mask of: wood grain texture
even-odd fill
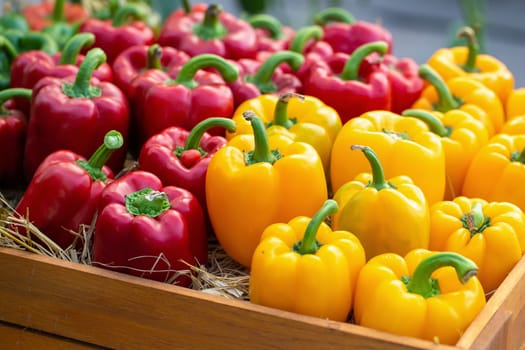
[[[111,348],[156,349],[301,349],[309,348],[324,349],[342,348],[346,349],[391,350],[422,349],[471,349],[481,332],[471,331],[472,338],[462,339],[457,347],[439,345],[413,338],[398,336],[350,324],[319,319],[255,305],[244,301],[232,300],[166,284],[142,279],[89,266],[72,263],[6,248],[0,248],[0,320],[89,343]],[[492,308],[484,309],[487,319],[476,319],[478,329],[483,329],[494,314],[496,305],[509,304],[506,299],[498,303],[498,290],[488,303],[494,300]],[[519,283],[507,283],[509,290],[505,293],[509,298]],[[518,297],[511,304],[521,304]]]

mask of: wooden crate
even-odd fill
[[[394,335],[351,324],[319,319],[251,304],[245,301],[233,300],[175,286],[116,273],[91,266],[72,263],[8,248],[0,248],[0,337],[3,349],[79,349],[102,348],[131,349],[367,349],[434,349],[513,349],[525,349],[525,256],[514,268],[455,346],[445,346],[413,338]]]

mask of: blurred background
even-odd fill
[[[392,33],[394,41],[394,54],[399,57],[410,57],[419,63],[425,62],[436,49],[457,44],[454,37],[457,29],[463,25],[478,25],[480,29],[480,37],[483,50],[503,61],[514,74],[516,87],[525,87],[525,0],[292,0],[217,0],[213,1],[197,0],[192,2],[220,3],[226,11],[242,16],[264,12],[273,15],[283,23],[296,29],[313,23],[313,17],[320,10],[329,7],[341,7],[353,14],[356,20],[361,20],[380,23]],[[181,0],[148,0],[164,19],[175,9],[181,6]],[[19,0],[20,5],[37,2],[37,0]],[[1,4],[8,0],[0,0]]]

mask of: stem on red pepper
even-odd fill
[[[54,22],[65,21],[64,14],[65,0],[55,0],[55,2],[52,13],[51,18]]]
[[[102,63],[106,62],[106,56],[103,50],[99,48],[92,48],[87,54],[80,66],[74,82],[73,84],[63,84],[62,89],[63,93],[72,98],[93,98],[101,95],[101,89],[98,87],[90,85],[90,80],[95,69],[97,69]]]
[[[314,23],[321,26],[325,26],[330,22],[337,22],[351,24],[355,22],[355,19],[353,15],[347,11],[341,8],[337,7],[331,7],[323,10],[318,13],[314,18]]]
[[[270,121],[266,126],[267,128],[273,125],[276,125],[284,127],[287,129],[289,129],[298,122],[296,118],[289,119],[288,114],[288,103],[291,98],[296,98],[302,101],[306,100],[304,96],[296,93],[286,93],[280,95],[276,104],[274,112],[274,116],[273,121]]]
[[[395,188],[393,185],[386,181],[383,168],[376,153],[369,146],[357,145],[352,145],[350,150],[358,150],[362,151],[369,162],[371,167],[372,173],[372,181],[366,187],[372,187],[379,191],[386,188]]]
[[[466,62],[461,66],[463,70],[470,73],[475,72],[479,72],[479,70],[476,66],[476,60],[478,55],[480,51],[480,48],[475,31],[471,27],[463,27],[458,31],[457,36],[459,38],[464,38],[467,40],[468,54]]]
[[[150,46],[149,47],[147,51],[146,65],[146,69],[162,69],[161,61],[162,53],[162,49],[160,45],[158,44],[154,44]]]
[[[323,39],[324,33],[322,27],[315,25],[304,27],[297,31],[289,46],[289,50],[295,52],[303,54],[308,41],[312,39],[317,41]]]
[[[421,120],[426,123],[430,130],[432,132],[436,134],[441,137],[448,137],[452,134],[452,129],[450,126],[446,126],[441,122],[442,121],[430,112],[425,110],[413,109],[408,109],[403,111],[401,115],[415,118]]]
[[[235,132],[236,128],[236,124],[233,120],[229,118],[219,117],[209,117],[202,121],[197,124],[189,133],[184,147],[180,146],[177,146],[174,153],[177,157],[181,156],[183,152],[192,149],[198,149],[202,157],[207,153],[199,147],[201,139],[205,132],[211,128],[216,127],[221,127],[225,128],[230,132]]]
[[[171,83],[177,84],[181,84],[191,89],[199,85],[193,79],[198,70],[209,67],[214,68],[218,71],[226,82],[232,82],[238,79],[239,75],[238,69],[233,65],[218,55],[212,54],[202,54],[193,57],[184,64],[178,74],[176,79]]]
[[[519,162],[523,164],[525,164],[525,147],[522,151],[518,151],[512,152],[510,160],[513,162]]]
[[[298,253],[302,255],[309,254],[314,254],[317,252],[321,245],[316,239],[316,235],[321,225],[326,219],[328,217],[336,213],[339,209],[338,205],[336,201],[331,199],[327,199],[324,203],[320,209],[311,219],[307,226],[302,240],[294,244],[293,251]]]
[[[439,252],[428,257],[419,263],[411,277],[405,276],[401,279],[405,282],[408,292],[421,295],[425,298],[429,298],[440,294],[439,281],[431,277],[436,270],[442,267],[450,266],[454,268],[461,283],[466,283],[469,279],[477,274],[478,268],[474,262],[459,254],[451,252]]]
[[[272,54],[261,64],[254,75],[248,75],[244,77],[244,80],[257,86],[257,87],[262,94],[272,93],[277,91],[277,86],[273,83],[272,78],[276,68],[283,63],[287,63],[293,70],[297,71],[304,62],[304,58],[301,54],[294,52],[285,50],[283,51],[279,51]]]
[[[379,53],[380,55],[384,55],[388,49],[388,44],[383,41],[377,41],[369,43],[360,46],[354,51],[346,62],[342,72],[339,77],[344,80],[355,80],[359,79],[359,69],[361,64],[365,57],[375,52]]]
[[[38,50],[44,51],[44,52],[49,54],[53,54],[59,51],[58,43],[48,34],[44,32],[37,32],[31,31],[21,36],[18,43],[21,51]]]
[[[470,212],[463,215],[460,220],[463,224],[463,227],[467,229],[470,233],[471,237],[478,233],[482,232],[491,225],[490,217],[485,217],[483,211],[483,207],[481,202],[475,202]]]
[[[117,10],[113,18],[112,23],[112,27],[119,27],[129,22],[129,18],[136,20],[142,20],[146,18],[147,14],[146,8],[139,6],[135,4],[130,4],[128,3]]]
[[[123,146],[124,140],[120,132],[115,130],[111,130],[105,135],[103,144],[95,151],[88,161],[78,160],[77,163],[80,166],[90,174],[93,180],[98,181],[106,181],[107,179],[106,175],[103,173],[102,168],[105,164],[113,152]]]
[[[248,109],[248,111],[243,112],[243,118],[251,123],[253,129],[254,141],[254,150],[245,153],[245,161],[247,165],[263,162],[273,163],[282,157],[282,154],[277,150],[270,150],[269,141],[267,133],[264,125],[260,118],[252,111]]]
[[[133,215],[137,216],[141,215],[148,216],[153,218],[157,217],[167,210],[171,208],[171,204],[167,195],[166,192],[156,191],[148,187],[132,193],[125,196],[125,205],[128,212]]]
[[[84,48],[92,46],[95,40],[94,34],[90,33],[80,33],[76,34],[67,41],[62,51],[59,63],[61,65],[71,64],[75,64],[77,60],[78,55],[81,51]]]
[[[282,25],[280,21],[276,18],[270,15],[266,14],[258,14],[250,16],[246,21],[253,27],[268,30],[270,38],[275,39],[281,39],[285,36],[282,30]]]
[[[419,76],[423,79],[430,83],[436,90],[438,96],[438,100],[434,108],[436,110],[444,113],[449,111],[453,109],[457,109],[461,106],[461,102],[453,96],[450,90],[440,75],[432,68],[427,64],[422,64],[419,69]]]
[[[29,99],[32,97],[32,89],[20,88],[9,88],[0,91],[0,117],[4,115],[8,115],[10,114],[9,110],[5,109],[4,107],[4,103],[13,98],[18,97],[23,97]]]
[[[182,4],[185,14],[190,14],[192,9],[190,0],[181,0]]]
[[[222,6],[215,4],[210,4],[206,10],[204,18],[202,22],[194,25],[193,29],[193,33],[199,37],[204,40],[218,39],[222,38],[227,35],[228,31],[225,26],[221,23],[220,18],[220,14],[223,10]]]
[[[17,57],[18,53],[17,49],[14,47],[10,40],[5,37],[1,35],[0,36],[0,51],[5,53],[8,59],[10,64],[11,64],[13,60]]]

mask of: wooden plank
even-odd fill
[[[0,339],[2,339],[2,349],[6,350],[17,349],[48,350],[48,349],[61,350],[86,350],[103,349],[103,348],[93,345],[81,343],[68,339],[27,329],[1,322],[0,323]]]
[[[0,320],[86,342],[111,348],[184,349],[280,349],[301,349],[314,347],[318,349],[355,348],[400,350],[415,349],[454,349],[454,347],[438,345],[422,340],[385,333],[350,324],[320,319],[268,308],[237,300],[230,300],[196,291],[112,272],[90,266],[80,265],[6,248],[0,248]]]

